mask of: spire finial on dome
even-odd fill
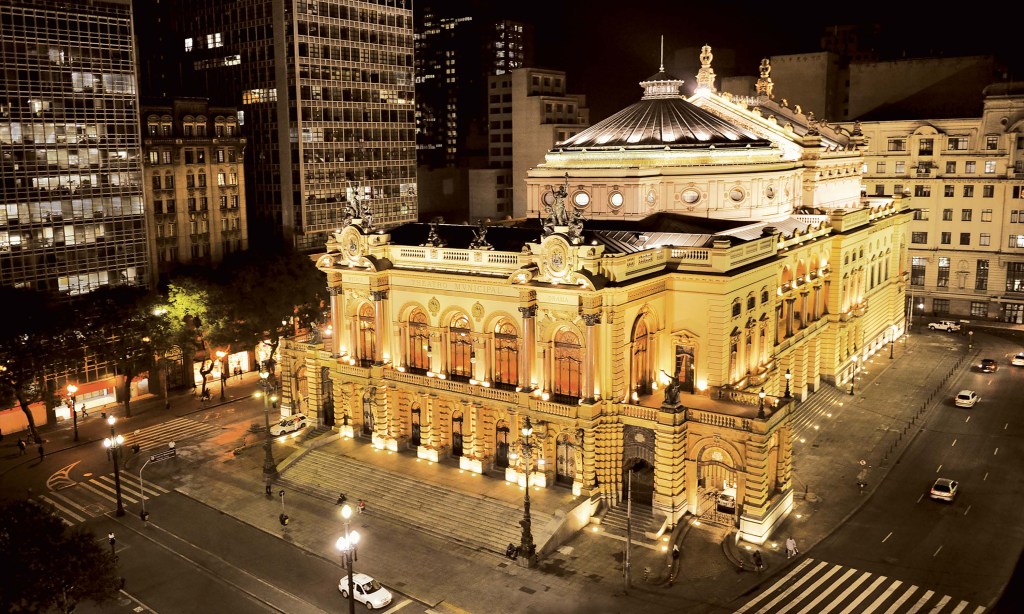
[[[661,40],[660,49],[660,57],[659,72],[664,72],[664,37],[665,36],[661,35],[660,40]]]
[[[715,79],[715,74],[711,66],[713,56],[710,46],[706,44],[702,47],[700,56],[701,66],[697,75],[697,88],[706,90],[712,92],[716,92],[714,83]]]
[[[761,60],[760,67],[759,66],[760,76],[756,83],[756,91],[758,96],[770,99],[772,98],[773,83],[770,77],[771,68],[768,57]]]

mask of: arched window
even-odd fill
[[[752,295],[747,298],[747,305],[746,307],[748,311],[754,309],[756,305],[756,301],[755,297]]]
[[[169,171],[165,174],[164,181],[164,189],[173,189],[175,181],[174,180],[174,175]]]
[[[449,329],[449,349],[450,353],[449,360],[449,376],[452,380],[461,381],[468,381],[472,375],[473,350],[470,324],[466,315],[457,315],[451,322]]]
[[[582,350],[578,338],[572,331],[562,330],[555,335],[554,344],[554,401],[565,403],[577,403],[581,393],[581,380]]]
[[[195,182],[195,177],[192,172],[188,172],[186,176],[186,188],[195,188],[196,183]]]
[[[742,306],[740,300],[736,299],[732,305],[732,317],[739,317],[741,314]]]
[[[372,365],[376,346],[375,316],[373,306],[368,303],[364,303],[359,309],[357,318],[358,334],[358,346],[357,350],[360,363],[363,367]]]
[[[494,333],[494,386],[501,389],[514,390],[519,380],[518,371],[519,367],[518,346],[519,342],[516,327],[509,320],[502,320],[496,325]]]
[[[652,393],[652,379],[649,340],[649,333],[644,319],[640,317],[635,323],[632,338],[632,362],[633,390],[638,395],[646,395]]]
[[[768,290],[762,290],[761,295],[761,303],[764,304],[768,303],[769,299],[769,294]]]
[[[206,175],[204,170],[200,169],[198,173],[198,180],[197,182],[199,187],[203,188],[207,186],[207,180]]]
[[[429,355],[431,350],[429,326],[426,315],[418,309],[409,316],[409,329],[407,355],[408,368],[411,372],[423,374],[431,367]]]

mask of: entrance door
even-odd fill
[[[652,505],[653,501],[654,469],[648,462],[635,458],[632,464],[628,464],[623,474],[623,501],[627,495],[631,495],[632,503],[644,505]],[[627,488],[631,484],[632,493],[626,492]],[[632,472],[631,480],[629,473]]]
[[[461,457],[463,454],[463,434],[462,432],[463,418],[461,413],[457,413],[453,416],[452,423],[452,455],[456,457]]]
[[[500,423],[496,430],[496,439],[495,462],[496,467],[505,468],[509,467],[509,447],[508,436],[510,431],[507,425]]]
[[[417,406],[411,410],[411,429],[410,444],[417,447],[421,445],[421,409]]]
[[[361,432],[362,435],[366,437],[371,437],[374,430],[374,418],[371,397],[367,394],[363,399],[363,422]]]
[[[562,435],[559,439],[556,448],[556,483],[570,485],[574,482],[576,470],[575,463],[575,447],[569,439],[567,435]]]
[[[330,372],[329,368],[321,368],[321,393],[322,403],[320,413],[322,423],[326,426],[333,427],[335,423],[335,408],[333,390],[333,382],[330,376]]]

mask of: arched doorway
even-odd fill
[[[496,427],[495,462],[495,466],[503,469],[509,467],[509,443],[508,438],[510,430],[506,421],[499,421]]]
[[[713,446],[703,449],[697,459],[698,498],[696,515],[703,520],[727,526],[734,525],[738,516],[740,504],[737,494],[737,473],[734,460],[728,452],[720,447]]]
[[[421,410],[418,405],[414,405],[411,410],[410,441],[410,445],[417,447],[421,445]]]
[[[575,479],[576,471],[576,447],[574,442],[568,434],[563,434],[558,437],[556,445],[556,467],[555,478],[556,484],[572,485]]]
[[[459,457],[463,456],[463,434],[462,430],[463,424],[463,416],[462,412],[454,412],[452,419],[452,447],[451,452],[453,457]]]
[[[323,425],[333,427],[335,423],[335,408],[333,386],[333,381],[330,376],[330,369],[325,367],[321,369],[321,399],[320,418]]]
[[[623,502],[630,498],[634,504],[650,506],[653,502],[654,478],[654,467],[644,459],[634,458],[628,460],[624,465],[622,480],[623,488]]]
[[[363,397],[363,418],[361,431],[361,435],[365,437],[371,437],[374,429],[374,419],[372,397],[372,392],[367,392]]]

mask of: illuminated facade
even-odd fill
[[[167,274],[179,264],[217,264],[227,254],[248,248],[243,157],[246,139],[240,136],[236,110],[231,107],[212,107],[204,99],[179,99],[165,104],[147,104],[143,105],[146,202],[150,212],[152,247],[159,274]]]
[[[910,292],[914,297],[914,313],[977,320],[992,319],[1019,324],[1024,323],[1024,83],[994,84],[984,89],[984,111],[980,118],[863,122],[859,124],[867,140],[863,181],[866,194],[912,193],[917,210],[911,224],[910,259]]]
[[[0,218],[0,283],[71,296],[86,294],[108,284],[148,285],[150,275],[142,182],[142,168],[130,1],[109,0],[85,3],[0,0],[0,60],[6,68],[0,80],[0,200],[7,211]]]
[[[902,332],[908,198],[860,198],[861,138],[822,125],[796,123],[768,95],[746,101],[701,88],[689,100],[680,95],[680,81],[661,71],[644,82],[641,101],[562,142],[525,179],[529,218],[488,228],[414,223],[382,232],[367,231],[357,220],[332,237],[318,263],[331,289],[331,331],[325,342],[288,341],[282,353],[284,411],[300,406],[315,419],[381,448],[406,451],[431,460],[456,459],[460,468],[584,495],[562,529],[576,530],[603,507],[617,505],[631,482],[634,510],[649,508],[655,535],[687,514],[736,526],[742,539],[763,543],[792,509],[792,397],[804,398],[825,382],[846,383],[858,362]],[[508,451],[528,416],[541,447],[542,467],[527,478]],[[735,494],[735,512],[721,515],[714,493]]]
[[[302,250],[317,250],[341,223],[345,203],[358,197],[373,210],[375,222],[386,226],[416,220],[416,200],[413,35],[411,3],[394,0],[274,0],[269,2],[176,0],[175,26],[188,68],[211,101],[241,108],[247,143],[248,208],[254,241],[269,232],[283,237]]]

